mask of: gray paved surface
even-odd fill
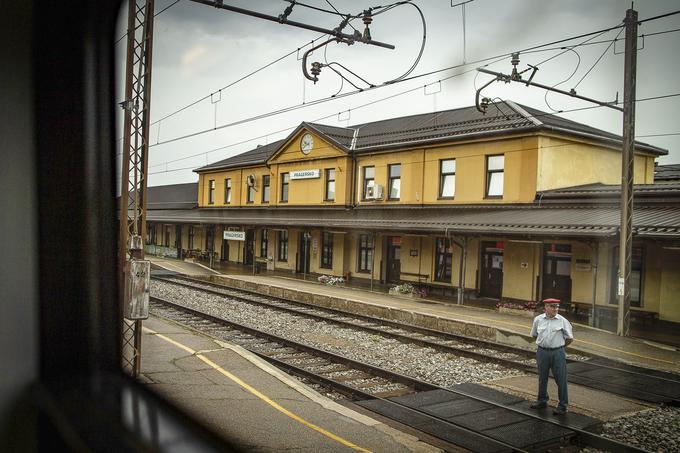
[[[164,395],[216,431],[244,449],[259,452],[290,451],[303,452],[332,451],[351,451],[350,445],[344,444],[333,436],[366,450],[387,452],[438,451],[432,447],[370,418],[352,411],[329,400],[264,362],[241,348],[216,341],[183,328],[173,323],[152,317],[144,322],[141,380],[154,390]],[[326,431],[325,435],[311,428],[305,422],[313,424]],[[214,368],[213,363],[225,370],[229,377]],[[280,405],[288,414],[272,406],[269,402]]]

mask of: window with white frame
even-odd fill
[[[504,155],[495,155],[493,156],[487,156],[486,161],[487,174],[486,175],[486,197],[503,197],[504,171]]]
[[[283,202],[288,202],[289,192],[289,173],[282,173],[281,176],[281,194],[280,201]]]
[[[335,201],[335,169],[325,169],[325,195],[324,199],[327,201]]]
[[[246,202],[248,203],[252,203],[254,202],[255,194],[255,188],[254,184],[252,185],[247,185],[247,195]]]
[[[367,198],[367,192],[369,187],[373,187],[375,184],[375,167],[371,166],[369,167],[363,167],[363,185],[362,198],[365,199]]]
[[[265,203],[269,203],[270,195],[270,175],[263,175],[262,178],[262,202]]]
[[[440,161],[440,173],[439,194],[439,198],[453,198],[455,195],[456,162],[455,159],[445,159]]]
[[[208,203],[210,204],[214,204],[215,196],[215,186],[216,188],[215,180],[209,180],[209,184]]]
[[[225,181],[225,194],[224,196],[225,204],[230,204],[231,202],[231,178],[226,178]]]
[[[388,191],[388,200],[400,200],[400,192],[401,170],[401,164],[392,164],[388,166]]]

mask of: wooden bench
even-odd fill
[[[578,316],[582,315],[585,316],[590,316],[592,311],[592,304],[588,303],[576,302],[571,302],[570,311],[574,314]]]
[[[405,272],[400,272],[400,275],[410,276],[415,277],[418,279],[418,283],[422,283],[424,279],[426,282],[429,278],[429,274],[424,274]]]
[[[642,310],[631,310],[631,318],[638,320],[641,320],[644,325],[649,321],[653,322],[658,320],[659,316],[657,312],[646,311]]]
[[[631,320],[637,321],[646,324],[650,321],[652,322],[658,320],[659,314],[654,312],[631,308],[630,313]],[[604,306],[596,305],[595,310],[596,317],[602,317],[606,319],[611,319],[616,320],[618,315],[618,306]],[[583,305],[589,305],[588,303]]]

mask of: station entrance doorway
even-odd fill
[[[400,261],[401,241],[401,236],[388,236],[386,239],[386,283],[400,283],[401,265]]]
[[[504,243],[501,241],[497,242],[482,242],[482,262],[480,280],[480,296],[495,299],[500,299],[502,295],[503,277]]]
[[[571,288],[572,284],[571,277],[571,244],[544,244],[543,265],[543,272],[542,299],[552,298],[560,300],[562,302],[571,302]]]
[[[255,238],[255,229],[250,229],[246,231],[245,239],[244,260],[244,265],[252,265],[254,260]]]
[[[224,238],[224,234],[223,236],[220,254],[220,261],[228,261],[229,259],[229,240],[225,239]]]
[[[310,265],[310,234],[304,231],[299,233],[298,240],[298,251],[297,255],[298,259],[296,265],[296,273],[309,273]]]

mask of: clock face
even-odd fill
[[[310,153],[313,147],[313,138],[310,134],[306,134],[302,136],[300,143],[300,148],[302,153],[306,155]]]

